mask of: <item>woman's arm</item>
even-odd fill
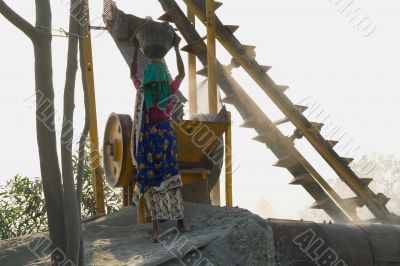
[[[131,63],[130,68],[131,79],[136,80],[138,80],[137,73],[137,56],[139,48],[137,41],[135,36],[132,37],[133,47],[133,54]]]
[[[174,49],[175,47],[177,66],[178,70],[178,74],[175,79],[183,80],[185,76],[185,70],[183,61],[182,57],[180,53],[179,46],[181,39],[178,35],[175,34]]]

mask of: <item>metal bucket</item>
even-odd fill
[[[146,56],[151,59],[156,58],[163,58],[169,51],[173,46],[174,38],[175,34],[173,28],[167,23],[162,23],[150,21],[137,28],[135,35],[140,47],[143,51]]]

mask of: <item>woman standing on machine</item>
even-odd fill
[[[176,54],[177,66],[179,73],[174,80],[170,81],[168,70],[162,59],[151,59],[151,63],[145,69],[143,80],[139,80],[137,73],[137,57],[139,46],[136,36],[132,38],[134,44],[133,57],[131,65],[131,77],[135,86],[138,91],[137,96],[142,98],[136,100],[135,121],[135,155],[137,171],[136,183],[140,189],[140,193],[134,196],[136,203],[143,193],[153,224],[152,242],[159,242],[159,222],[166,220],[177,220],[177,227],[180,232],[186,231],[184,223],[184,212],[183,201],[180,190],[182,183],[177,161],[177,144],[176,133],[170,120],[173,103],[172,99],[179,89],[181,83],[185,76],[184,64],[179,49],[180,37],[175,34],[173,46]]]

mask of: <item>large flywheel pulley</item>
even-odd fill
[[[129,115],[112,113],[108,118],[105,130],[103,146],[103,156],[105,173],[108,184],[112,187],[123,187],[128,185],[132,182],[134,174],[134,166],[133,166],[130,148],[132,125],[132,120]]]

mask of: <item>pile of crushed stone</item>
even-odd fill
[[[238,208],[218,207],[192,203],[185,203],[185,222],[189,231],[182,234],[177,231],[174,222],[166,222],[161,224],[161,232],[160,243],[154,243],[150,241],[152,228],[151,224],[136,224],[136,210],[130,206],[110,216],[102,218],[84,225],[85,265],[241,265],[274,265],[273,260],[274,248],[272,230],[267,222],[258,216],[246,210]],[[47,233],[26,236],[8,240],[0,241],[0,265],[6,266],[29,265],[44,265],[49,263],[49,251],[44,248],[49,240]]]

